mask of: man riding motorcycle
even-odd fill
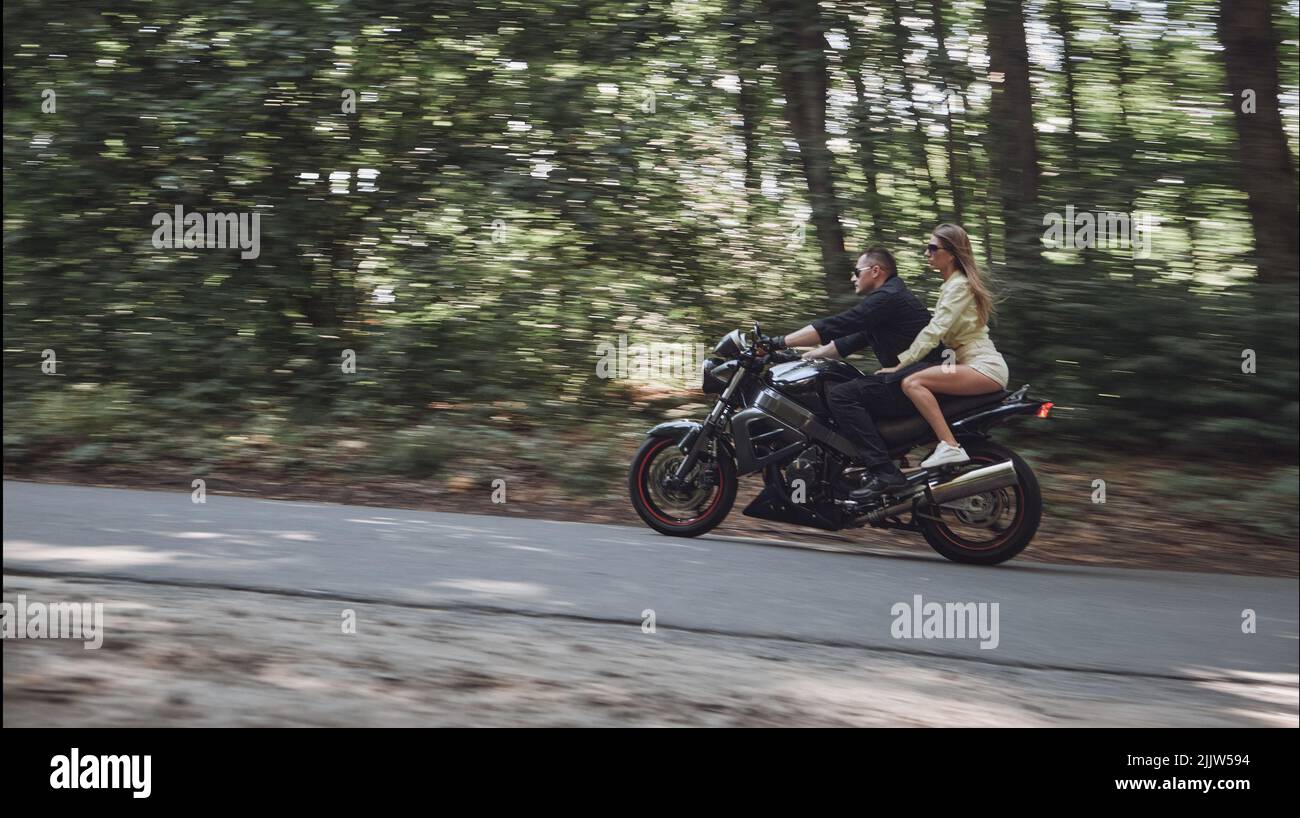
[[[851,279],[856,293],[864,297],[854,307],[829,317],[818,319],[791,334],[769,338],[764,346],[773,351],[781,348],[815,346],[803,358],[843,358],[869,345],[884,368],[898,365],[899,356],[930,322],[931,314],[898,276],[895,260],[888,250],[874,245],[858,257]],[[849,496],[860,502],[908,486],[906,478],[889,457],[886,446],[877,429],[875,419],[914,416],[917,409],[902,391],[901,382],[911,373],[940,362],[942,351],[941,344],[919,362],[891,373],[869,375],[834,386],[828,396],[828,404],[842,434],[854,444],[871,478]]]

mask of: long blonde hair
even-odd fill
[[[947,244],[944,248],[954,255],[960,271],[965,274],[974,299],[978,316],[981,324],[986,325],[994,314],[994,300],[991,292],[978,268],[969,235],[959,224],[943,223],[934,228],[933,234]]]

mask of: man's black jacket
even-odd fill
[[[834,316],[815,320],[811,323],[823,343],[834,341],[837,351],[842,358],[869,346],[883,366],[890,367],[898,365],[900,353],[910,347],[916,336],[930,321],[930,313],[907,287],[899,276],[894,275],[879,287],[862,298],[857,305]],[[926,362],[937,363],[941,358],[941,344],[924,357]]]

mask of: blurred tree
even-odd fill
[[[771,43],[778,64],[786,118],[798,144],[798,152],[807,185],[812,220],[820,249],[825,291],[832,297],[843,292],[845,276],[849,265],[835,188],[832,155],[827,145],[826,116],[828,81],[825,32],[817,0],[765,0],[767,12],[774,27]]]
[[[1026,275],[1035,265],[1040,224],[1035,211],[1039,189],[1039,168],[1030,80],[1030,70],[1023,11],[1019,0],[990,0],[984,8],[988,30],[989,70],[992,92],[988,115],[994,173],[997,178],[1005,235],[1007,265],[1019,275]]]
[[[844,20],[847,43],[845,66],[854,90],[853,127],[852,132],[857,144],[857,153],[865,183],[863,206],[870,219],[869,239],[872,246],[882,244],[890,230],[885,209],[882,204],[878,178],[880,172],[874,131],[877,125],[877,113],[873,110],[866,91],[863,73],[867,69],[866,50],[858,27],[850,17]]]
[[[1223,45],[1227,78],[1228,100],[1236,127],[1241,185],[1247,193],[1260,278],[1266,282],[1295,281],[1300,274],[1300,234],[1297,230],[1299,194],[1295,165],[1288,146],[1281,118],[1277,39],[1272,24],[1273,3],[1268,0],[1222,0],[1218,17],[1218,32]]]
[[[930,12],[936,45],[935,57],[932,63],[936,66],[940,90],[943,96],[946,158],[948,173],[949,192],[952,200],[953,210],[951,219],[959,223],[966,221],[962,178],[969,170],[958,157],[962,155],[962,148],[958,146],[965,140],[959,129],[959,118],[953,114],[953,100],[960,100],[963,113],[970,108],[963,81],[958,76],[958,71],[948,52],[947,37],[941,0],[930,0]]]
[[[760,70],[761,62],[760,46],[765,39],[753,0],[728,0],[729,20],[732,54],[738,82],[737,104],[744,147],[744,173],[746,196],[746,218],[752,223],[758,212],[753,202],[761,192],[761,176],[758,129],[763,101]]]
[[[911,49],[909,29],[904,25],[901,3],[895,2],[884,5],[888,15],[888,43],[892,50],[893,64],[899,75],[902,91],[902,101],[910,117],[911,137],[908,143],[912,151],[914,167],[913,172],[920,173],[925,181],[929,207],[928,220],[934,220],[939,214],[939,189],[928,157],[926,129],[917,105],[913,81],[909,72],[908,56]]]

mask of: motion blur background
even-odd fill
[[[1050,421],[1024,423],[1017,446],[1042,466],[1050,516],[1087,523],[1094,477],[1121,483],[1130,525],[1159,518],[1180,542],[1216,527],[1294,546],[1297,522],[1297,153],[1298,3],[1039,0],[874,3],[737,0],[620,3],[578,0],[153,2],[61,3],[15,0],[4,7],[4,458],[6,474],[168,482],[220,478],[208,488],[293,487],[428,486],[430,497],[487,496],[491,478],[510,477],[512,496],[575,518],[593,508],[624,508],[622,474],[643,430],[654,421],[703,411],[695,381],[597,377],[599,343],[705,343],[754,319],[780,333],[853,302],[847,276],[856,251],[878,242],[895,250],[907,283],[930,304],[941,281],[920,255],[936,222],[964,223],[1001,299],[993,336],[1019,383],[1058,404]],[[188,211],[261,213],[260,257],[241,261],[237,250],[155,249],[152,216],[180,205]],[[1149,213],[1159,220],[1147,258],[1127,247],[1055,248],[1043,240],[1045,217],[1075,211]],[[42,372],[43,350],[58,357],[55,375]],[[355,352],[355,374],[340,367],[346,349]]]

